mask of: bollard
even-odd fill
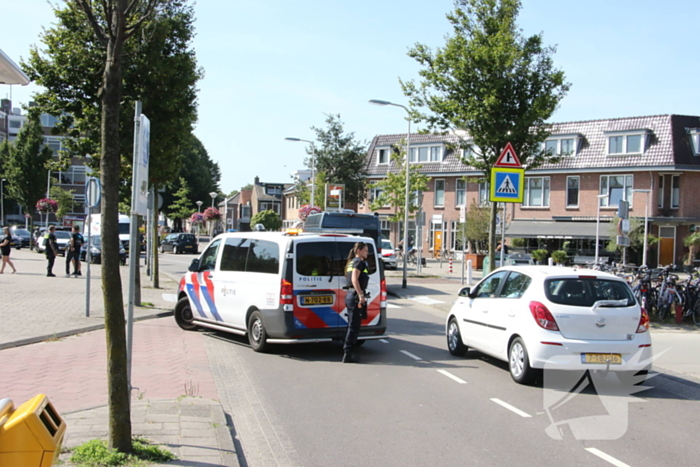
[[[449,260],[448,271],[449,274],[453,273],[453,261],[451,257]]]
[[[682,323],[683,313],[683,307],[680,305],[676,305],[675,312],[675,320],[676,324],[680,324]]]
[[[553,258],[549,257],[551,258],[548,258],[548,266],[553,266],[554,264]]]

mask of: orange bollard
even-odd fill
[[[675,312],[675,320],[676,324],[681,324],[682,322],[683,308],[681,305],[676,305]]]

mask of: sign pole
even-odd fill
[[[92,242],[91,241],[91,233],[92,229],[91,220],[92,209],[100,204],[101,190],[99,179],[91,177],[86,180],[86,191],[85,189],[88,212],[87,223],[87,232],[86,259],[87,266],[86,277],[86,302],[85,317],[90,317],[90,299],[91,255]]]

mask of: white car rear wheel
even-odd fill
[[[511,343],[509,351],[509,368],[512,379],[519,384],[528,384],[532,382],[535,376],[535,370],[530,365],[528,353],[523,341],[519,336]]]

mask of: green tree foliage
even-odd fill
[[[477,204],[476,200],[472,200],[471,206],[469,208],[465,223],[460,223],[458,229],[460,239],[464,235],[473,252],[483,251],[487,246],[489,231],[490,209],[487,207],[482,207]]]
[[[629,217],[630,226],[630,230],[627,235],[630,240],[630,246],[626,249],[638,255],[640,260],[643,252],[644,244],[644,222],[643,218],[633,217]],[[620,221],[619,217],[615,216],[608,227],[608,236],[611,240],[606,243],[605,250],[609,252],[621,252],[623,247],[617,246],[618,225]],[[648,233],[647,236],[647,242],[648,246],[652,246],[658,243],[658,237]]]
[[[65,216],[67,214],[71,212],[75,203],[73,196],[74,190],[66,190],[56,185],[50,186],[50,197],[58,202],[58,209],[55,214],[57,219],[62,220]]]
[[[345,184],[345,203],[354,204],[364,200],[366,193],[366,143],[357,142],[353,132],[345,134],[340,115],[326,115],[326,128],[320,128],[312,127],[318,141],[318,145],[314,144],[315,158],[315,172],[324,174],[323,184],[317,186],[316,192],[322,191],[325,183]],[[311,167],[311,157],[305,160],[307,167]],[[314,155],[313,149],[307,149],[308,155]]]
[[[251,226],[255,226],[257,224],[262,224],[267,231],[277,231],[281,229],[282,225],[282,221],[279,215],[275,212],[271,210],[264,210],[266,211],[261,211],[252,216],[250,224]]]
[[[695,258],[697,254],[700,249],[700,231],[696,230],[696,231],[684,239],[684,245],[688,247],[689,251],[686,261],[685,265],[693,266]]]
[[[167,216],[176,221],[176,228],[181,229],[182,227],[182,220],[190,217],[196,210],[193,206],[193,204],[189,196],[190,191],[184,178],[180,176],[179,183],[179,189],[174,194],[174,202],[168,207],[170,214]]]
[[[386,178],[378,182],[374,185],[380,192],[379,196],[372,200],[371,205],[371,210],[377,210],[389,205],[393,210],[394,214],[388,218],[393,222],[402,222],[404,218],[406,195],[406,173],[405,142],[402,140],[398,145],[399,150],[392,151],[391,160],[391,167],[396,169],[389,172]],[[411,164],[409,170],[409,186],[411,191],[409,194],[409,217],[418,210],[420,206],[416,197],[418,193],[427,189],[429,180],[429,176],[419,173],[423,165]]]
[[[144,24],[144,33],[132,37],[124,43],[122,101],[129,104],[123,105],[119,117],[120,138],[122,153],[120,184],[123,201],[129,202],[131,185],[134,101],[142,101],[142,111],[151,120],[149,175],[151,185],[160,186],[176,181],[180,171],[182,147],[188,142],[196,117],[196,83],[201,77],[191,45],[194,34],[194,13],[192,7],[180,0],[160,1],[161,5]],[[101,71],[104,67],[106,53],[89,22],[85,20],[80,2],[68,2],[63,8],[53,8],[58,21],[55,26],[44,31],[41,38],[46,48],[42,53],[36,46],[32,49],[28,63],[23,65],[33,80],[45,87],[46,91],[36,96],[36,103],[47,113],[64,116],[54,131],[67,134],[72,138],[64,142],[73,155],[97,154],[100,146],[101,102],[98,92],[102,84]],[[103,21],[104,14],[101,6],[95,5],[96,20]],[[92,168],[99,171],[96,157]]]
[[[52,156],[52,152],[48,146],[44,145],[43,132],[39,118],[39,110],[33,107],[29,112],[25,122],[14,142],[4,141],[0,150],[2,157],[6,182],[5,190],[7,196],[15,200],[25,212],[30,213],[35,211],[35,205],[38,200],[46,196],[46,188],[47,172]]]
[[[422,66],[419,83],[401,81],[401,86],[413,109],[412,115],[415,120],[427,123],[431,129],[444,131],[465,130],[468,134],[457,144],[461,148],[472,148],[474,156],[468,157],[464,162],[482,171],[488,179],[490,171],[508,141],[512,143],[522,163],[531,169],[556,157],[541,150],[539,145],[549,136],[550,126],[545,122],[550,118],[569,88],[562,71],[555,69],[551,58],[556,49],[544,46],[541,34],[525,38],[515,23],[521,7],[520,0],[454,0],[455,9],[446,16],[452,27],[452,34],[447,36],[445,46],[432,52],[427,45],[417,44],[407,53]],[[496,204],[491,211],[489,244],[491,264],[494,264]]]

